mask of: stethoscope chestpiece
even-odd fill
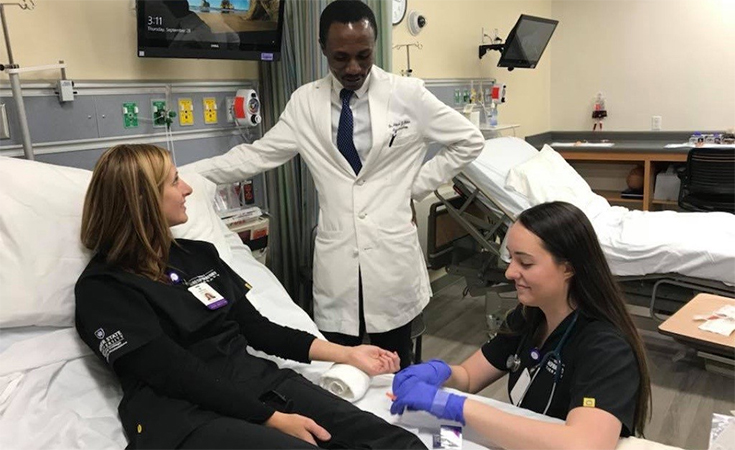
[[[514,354],[515,355],[510,355],[507,359],[506,364],[507,370],[508,368],[511,372],[515,372],[520,368],[521,362],[521,361],[518,355]]]

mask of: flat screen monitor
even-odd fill
[[[517,22],[511,31],[506,40],[498,65],[500,67],[517,68],[535,68],[545,49],[559,21],[526,15],[521,15]]]
[[[284,6],[285,0],[136,0],[137,12],[138,57],[229,59],[275,61],[280,59]]]

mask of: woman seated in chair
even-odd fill
[[[560,201],[538,205],[523,212],[508,232],[507,247],[511,257],[505,276],[516,284],[519,305],[509,313],[499,333],[479,350],[458,366],[450,366],[439,360],[411,366],[398,373],[394,379],[391,413],[400,414],[406,409],[428,411],[436,416],[465,423],[501,447],[518,449],[575,448],[615,448],[619,438],[642,432],[648,416],[650,400],[650,382],[642,343],[603,255],[593,228],[586,216],[575,206]],[[441,385],[475,393],[501,378],[509,372],[508,390],[512,404],[565,421],[562,425],[507,413],[485,404],[440,390]]]
[[[246,298],[251,286],[221,260],[213,244],[172,238],[170,227],[187,221],[185,202],[192,189],[180,178],[167,151],[152,145],[119,145],[107,151],[97,162],[85,200],[81,235],[83,244],[96,253],[76,284],[76,327],[83,340],[119,377],[124,394],[118,410],[131,448],[311,448],[315,445],[338,448],[425,448],[413,434],[391,425],[316,386],[293,371],[278,368],[275,363],[248,354],[246,345],[273,355],[298,361],[322,360],[349,363],[372,375],[393,372],[399,368],[398,356],[374,346],[345,347],[324,341],[304,332],[274,324],[260,314]]]

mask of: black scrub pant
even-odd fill
[[[337,449],[422,449],[426,448],[417,436],[406,430],[388,423],[371,413],[363,411],[350,403],[330,393],[300,376],[293,376],[279,383],[271,392],[283,401],[272,405],[282,412],[295,413],[311,418],[331,434],[331,440],[324,442],[317,441],[320,448]],[[281,449],[314,448],[311,444],[271,428],[228,417],[220,417],[198,428],[189,435],[179,448],[188,449]]]
[[[398,328],[382,333],[371,333],[367,334],[370,343],[374,345],[389,351],[396,351],[400,359],[400,363],[401,369],[408,367],[413,362],[413,346],[411,338],[412,320],[408,323]],[[363,293],[361,276],[359,276],[359,335],[355,336],[339,333],[322,331],[322,333],[328,341],[338,344],[348,346],[357,346],[362,344],[366,333],[366,329],[364,316]]]

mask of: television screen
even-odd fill
[[[275,61],[280,59],[280,53],[283,19],[284,0],[137,0],[138,57],[200,58],[215,59],[233,59]]]
[[[535,68],[549,41],[559,21],[525,15],[521,15],[508,37],[503,48],[502,54],[498,63],[498,67],[521,68]]]

